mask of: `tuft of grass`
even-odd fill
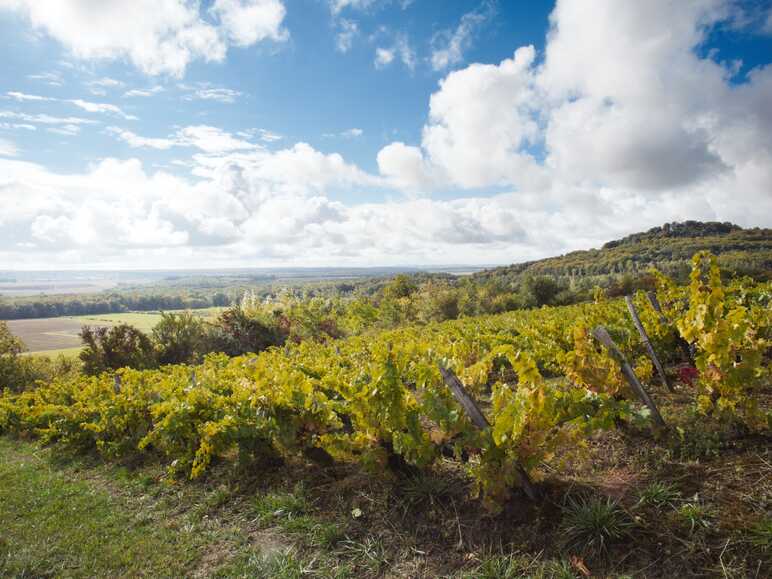
[[[696,493],[691,500],[679,506],[676,510],[676,518],[685,524],[688,524],[690,533],[693,533],[698,530],[710,528],[713,512],[709,507],[700,501],[699,497]]]
[[[627,514],[619,507],[618,503],[609,497],[602,498],[589,496],[580,496],[576,498],[568,498],[567,502],[563,508],[563,516],[560,527],[564,540],[564,545],[568,550],[589,555],[601,555],[607,552],[608,545],[625,538],[634,524]]]
[[[270,493],[256,497],[252,505],[252,511],[262,524],[267,524],[277,522],[283,520],[290,520],[307,514],[310,509],[310,506],[302,488],[296,487],[293,493]]]
[[[412,506],[424,504],[435,505],[439,499],[445,497],[450,493],[453,482],[447,478],[428,475],[418,475],[407,479],[403,485],[401,491],[401,498]]]
[[[461,575],[461,579],[510,579],[526,577],[533,579],[575,579],[576,575],[569,562],[563,559],[555,560],[541,561],[539,555],[532,557],[515,552],[513,553],[493,555],[486,558],[470,572]]]
[[[767,518],[754,524],[749,530],[749,538],[751,543],[765,551],[772,550],[772,518]]]
[[[364,567],[376,573],[389,563],[388,554],[382,538],[377,536],[367,536],[361,541],[356,541],[348,538],[341,542],[338,553],[343,557],[348,558],[358,566]]]
[[[299,579],[312,573],[313,571],[310,565],[306,564],[293,550],[268,554],[253,553],[217,573],[217,576],[228,577],[287,579]]]
[[[262,526],[275,525],[305,544],[314,547],[329,548],[333,546],[342,538],[343,534],[338,524],[320,520],[311,514],[312,507],[302,487],[297,485],[292,493],[271,493],[257,497],[252,504],[252,511]]]
[[[675,507],[675,503],[680,500],[681,496],[680,492],[672,484],[656,481],[645,487],[639,494],[639,499],[637,505],[642,506],[651,506],[660,509],[666,506]]]

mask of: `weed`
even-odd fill
[[[368,568],[376,572],[388,563],[388,557],[386,548],[381,537],[373,536],[367,536],[363,541],[355,541],[351,539],[347,539],[341,542],[340,554],[351,559],[357,564]]]
[[[656,481],[645,487],[639,494],[638,506],[650,506],[661,509],[667,505],[675,509],[675,504],[681,497],[680,492],[672,484],[658,481]]]
[[[753,545],[759,547],[765,551],[772,550],[772,518],[765,518],[765,519],[756,523],[749,529],[750,541]]]
[[[627,535],[633,523],[628,516],[613,499],[587,496],[581,496],[577,498],[569,498],[564,508],[561,528],[566,548],[572,551],[594,555],[605,554],[609,544],[622,539]]]
[[[261,523],[266,524],[280,520],[284,520],[296,518],[306,514],[309,509],[309,504],[302,489],[296,488],[294,493],[271,493],[256,497],[252,506],[252,511]]]
[[[452,482],[446,478],[438,477],[427,475],[421,475],[408,478],[402,487],[401,497],[412,506],[424,504],[434,505],[438,499],[448,495],[452,487]]]
[[[708,529],[711,525],[711,521],[712,511],[708,506],[700,502],[699,496],[696,493],[691,500],[681,505],[676,510],[677,518],[682,522],[688,524],[690,533],[700,529]]]

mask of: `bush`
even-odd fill
[[[136,369],[149,369],[158,365],[153,344],[149,337],[139,330],[127,324],[123,324],[113,327],[95,327],[83,326],[80,335],[84,348],[80,355],[83,365],[83,372],[89,375],[97,375],[105,371],[128,367]]]
[[[0,321],[0,391],[6,388],[15,391],[20,391],[25,385],[25,377],[20,362],[19,354],[25,349],[24,344],[19,339],[12,335],[7,325],[4,321]]]
[[[187,312],[178,314],[161,312],[162,318],[153,329],[152,335],[157,347],[157,356],[160,364],[187,364],[200,362],[206,353],[206,329],[203,322],[199,317]]]

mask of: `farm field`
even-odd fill
[[[80,350],[80,340],[78,336],[82,326],[86,325],[95,326],[112,326],[124,323],[129,324],[145,332],[150,332],[161,318],[161,312],[124,312],[126,313],[87,315],[81,316],[15,320],[9,320],[7,324],[11,332],[23,341],[29,354],[42,353],[53,356],[61,354],[69,356],[77,354]],[[214,319],[223,308],[214,307],[194,311],[195,315],[208,319]]]

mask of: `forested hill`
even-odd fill
[[[688,272],[690,259],[698,251],[707,250],[719,256],[722,269],[737,274],[745,274],[764,279],[772,278],[772,229],[755,228],[745,229],[731,223],[686,221],[682,223],[669,223],[607,243],[600,249],[576,251],[561,256],[496,268],[477,273],[473,277],[480,280],[498,279],[515,282],[518,278],[545,275],[586,279],[591,278],[615,277],[625,273],[635,274],[644,272],[653,267],[676,277],[683,277]]]

